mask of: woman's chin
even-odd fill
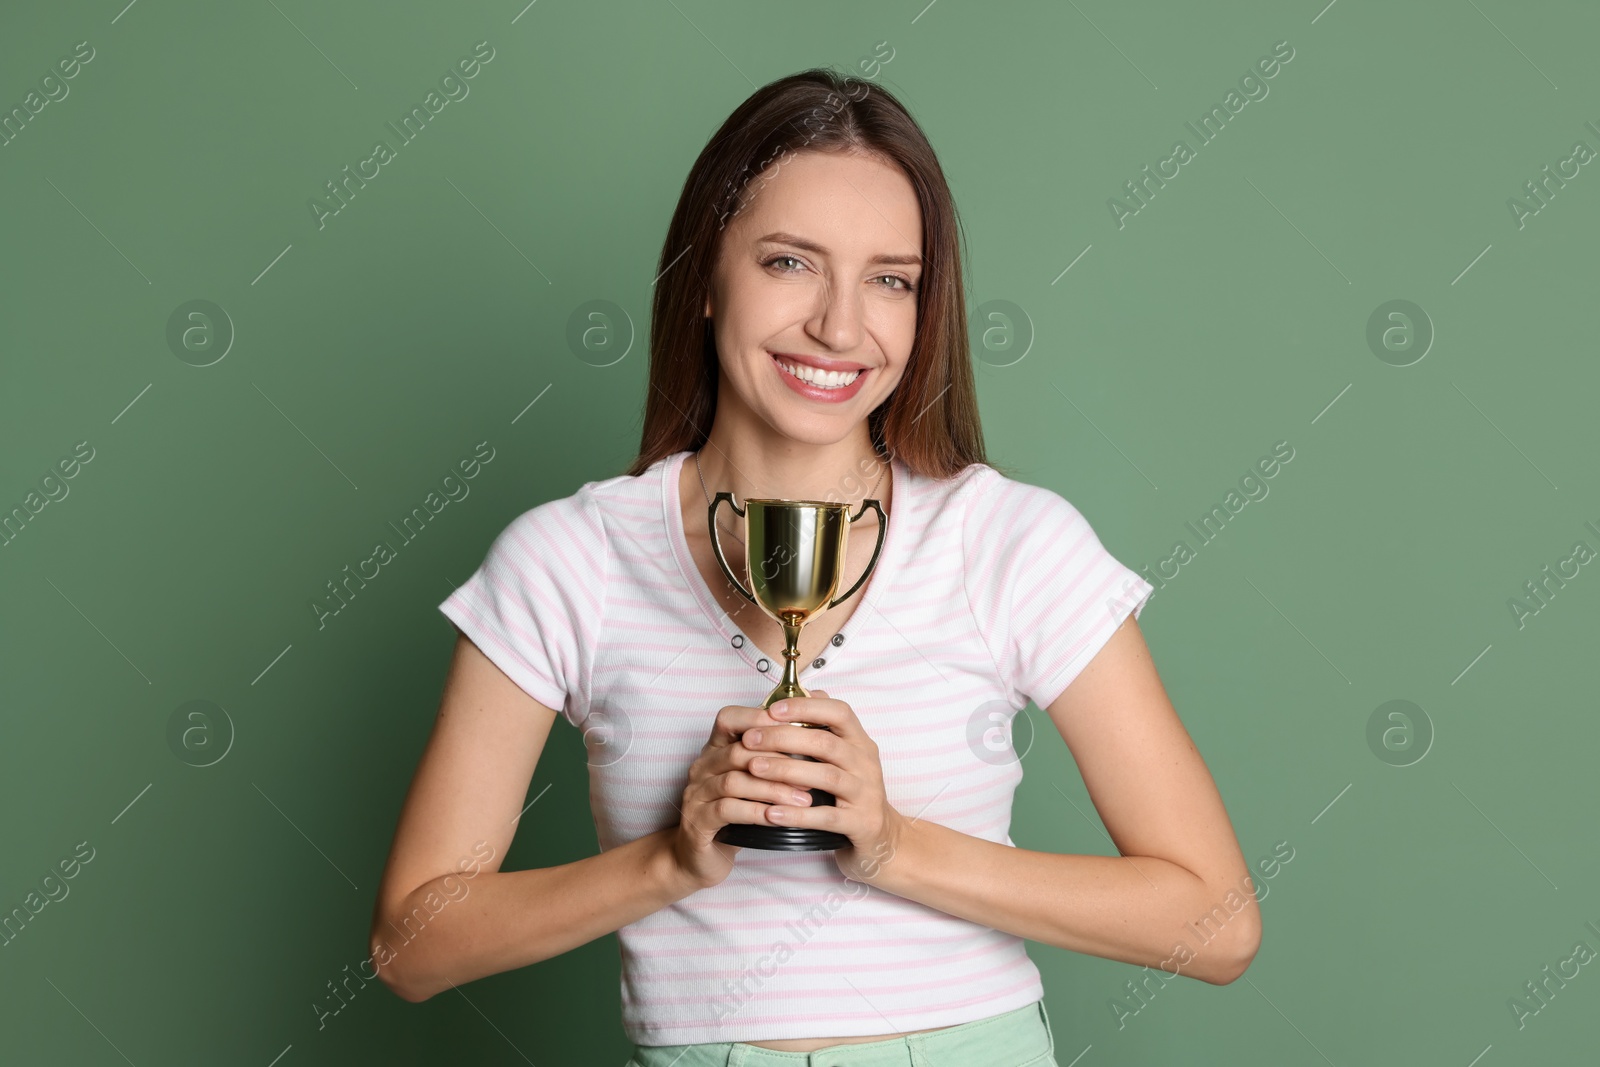
[[[843,413],[829,413],[801,412],[779,408],[767,420],[769,426],[779,435],[797,444],[813,447],[825,447],[837,444],[849,438],[860,420],[851,420],[840,417]]]

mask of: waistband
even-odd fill
[[[709,1043],[686,1046],[638,1046],[628,1067],[783,1067],[937,1067],[982,1064],[998,1067],[1014,1067],[1046,1060],[1054,1051],[1054,1041],[1042,1000],[997,1015],[926,1032],[882,1040],[829,1046],[809,1053],[773,1050],[742,1042]]]

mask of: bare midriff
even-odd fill
[[[780,1039],[768,1041],[750,1041],[741,1043],[779,1051],[800,1052],[807,1053],[838,1045],[863,1043],[893,1039],[913,1034],[930,1032],[948,1027],[933,1027],[925,1029],[871,1036],[864,1036],[806,1039]]]

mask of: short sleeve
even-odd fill
[[[586,690],[601,621],[607,570],[604,525],[594,496],[586,488],[571,496],[547,502],[520,514],[496,537],[479,568],[438,608],[500,669],[531,697],[575,723],[575,699]]]
[[[1043,710],[1062,694],[1131,613],[1137,618],[1153,590],[1151,584],[1108,552],[1084,516],[1069,502],[1052,490],[1013,480],[990,468],[968,504],[962,524],[968,602],[1015,707],[1030,699]]]

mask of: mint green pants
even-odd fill
[[[1042,1000],[995,1016],[894,1039],[829,1046],[810,1053],[776,1051],[741,1042],[728,1042],[670,1046],[635,1046],[626,1067],[1057,1067],[1053,1036]]]

